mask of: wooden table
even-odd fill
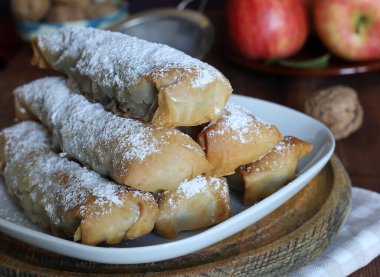
[[[360,130],[348,138],[337,142],[336,153],[346,168],[351,178],[353,186],[360,187],[380,192],[380,184],[376,184],[380,178],[380,156],[378,152],[380,148],[380,110],[378,106],[380,99],[380,72],[349,76],[327,77],[290,77],[265,75],[238,67],[228,62],[225,58],[221,45],[222,36],[217,27],[217,40],[206,59],[211,64],[221,70],[230,81],[234,89],[234,93],[247,95],[267,100],[291,107],[302,111],[304,101],[315,90],[338,84],[350,86],[358,91],[360,101],[364,109],[364,123]],[[0,74],[0,128],[12,125],[14,116],[12,90],[16,87],[34,79],[44,76],[50,72],[37,69],[30,66],[31,50],[27,44],[7,66]],[[368,265],[356,272],[353,276],[380,276],[380,256]]]

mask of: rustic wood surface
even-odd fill
[[[45,276],[53,276],[65,273],[71,276],[78,276],[84,273],[89,274],[95,274],[117,275],[121,274],[157,276],[190,276],[197,275],[220,276],[240,275],[251,276],[280,276],[290,272],[304,265],[317,256],[332,242],[347,216],[349,211],[351,198],[351,184],[344,168],[338,158],[334,156],[328,166],[301,191],[281,207],[250,227],[210,247],[182,257],[161,262],[137,265],[106,265],[83,261],[72,258],[66,257],[33,247],[0,233],[0,275]]]
[[[380,110],[378,106],[380,95],[380,72],[347,76],[325,77],[288,77],[262,74],[242,68],[228,62],[225,56],[227,52],[223,46],[224,39],[223,18],[220,14],[213,14],[209,16],[215,24],[217,37],[214,45],[206,59],[206,61],[220,69],[231,82],[235,93],[247,95],[267,100],[288,106],[302,111],[304,100],[309,97],[316,90],[338,84],[351,86],[358,91],[360,101],[364,109],[364,122],[362,127],[355,133],[348,138],[337,142],[336,152],[348,172],[354,186],[360,187],[380,192],[378,181],[380,177],[380,157],[379,153],[380,147]],[[51,73],[33,68],[28,64],[32,54],[29,46],[25,46],[0,74],[0,129],[13,123],[13,102],[11,92],[15,87],[29,81]],[[352,276],[380,276],[380,256],[368,265],[356,272]]]

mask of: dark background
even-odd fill
[[[10,7],[10,0],[0,0],[0,69],[2,69],[9,60],[19,51],[23,44],[23,42],[18,38],[16,24],[12,16],[12,13]],[[182,0],[128,0],[129,5],[129,9],[130,13],[134,13],[148,9],[161,7],[165,7],[169,6],[174,7],[178,5]],[[206,6],[206,10],[222,9],[224,5],[225,0],[209,0]],[[196,0],[187,7],[191,8],[196,9],[200,3],[200,0]]]

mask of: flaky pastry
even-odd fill
[[[241,167],[236,170],[237,180],[240,179],[244,186],[244,204],[251,204],[272,194],[296,177],[296,170],[299,160],[312,151],[313,146],[309,143],[291,136],[286,136],[283,140],[276,145],[274,149],[253,162],[247,165]]]
[[[153,228],[158,212],[158,208],[153,196],[147,192],[143,192],[113,183],[103,178],[95,172],[85,169],[75,162],[69,160],[64,156],[52,152],[50,141],[47,131],[38,123],[30,121],[26,121],[5,129],[0,134],[0,157],[1,171],[10,194],[19,204],[29,218],[43,228],[51,230],[53,234],[67,237],[88,245],[95,245],[101,242],[112,244],[117,243],[124,239],[134,239],[150,232]]]
[[[142,123],[136,120],[119,117],[107,111],[99,104],[90,103],[84,96],[72,92],[67,86],[65,78],[51,77],[37,80],[15,89],[16,114],[21,119],[26,119],[30,113],[39,120],[52,132],[54,145],[73,158],[101,174],[109,176],[115,181],[141,190],[153,192],[160,190],[175,190],[183,180],[193,178],[198,175],[209,171],[211,167],[201,147],[188,136],[172,127],[158,127]]]
[[[89,28],[72,28],[61,28],[56,33],[39,35],[33,42],[34,56],[31,63],[42,68],[52,68],[67,75],[73,90],[81,93],[91,100],[99,102],[115,113],[122,116],[139,119],[160,126],[192,126],[215,120],[219,117],[231,94],[232,90],[230,83],[220,72],[213,67],[166,45],[148,42],[134,37],[119,33]]]
[[[183,181],[176,191],[166,191],[158,195],[158,200],[160,212],[154,228],[155,232],[160,235],[167,238],[174,238],[178,232],[186,230],[194,230],[211,226],[216,224],[228,218],[230,214],[230,200],[227,181],[223,178],[205,177],[200,175],[189,181]]]
[[[282,136],[276,127],[262,121],[243,108],[232,104],[228,104],[221,117],[214,123],[209,124],[198,136],[198,141],[205,151],[207,159],[215,168],[207,174],[218,177],[232,174],[237,167],[243,165],[250,163],[273,148],[282,138]]]

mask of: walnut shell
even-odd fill
[[[312,97],[305,102],[305,112],[326,124],[331,130],[337,140],[342,139],[347,137],[358,129],[359,129],[363,121],[363,109],[359,102],[357,94],[355,90],[349,87],[343,86],[334,86],[319,91]]]
[[[46,16],[50,8],[51,4],[50,0],[12,0],[11,3],[11,7],[14,15],[18,18],[23,20],[32,21],[36,21],[40,20]]]

